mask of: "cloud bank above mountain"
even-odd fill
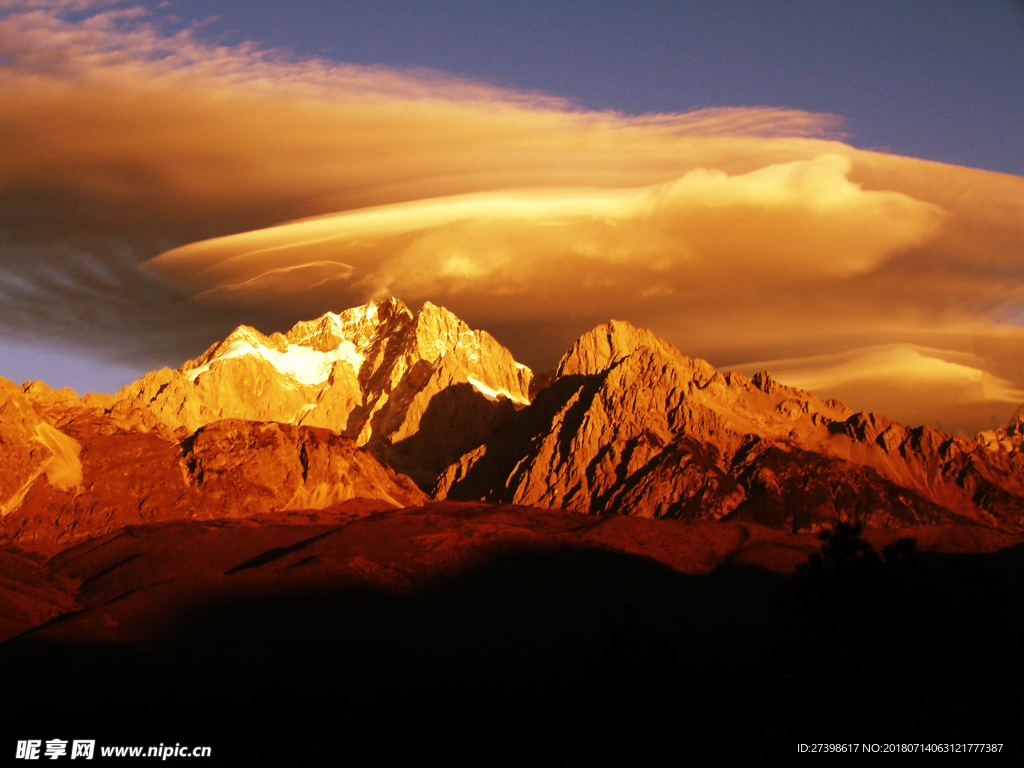
[[[755,360],[785,360],[900,344],[970,355],[972,368],[1006,383],[1009,392],[1024,387],[1024,337],[1017,325],[1024,296],[1024,179],[856,149],[841,141],[839,118],[775,108],[739,108],[644,116],[588,111],[549,95],[521,92],[437,73],[300,60],[250,44],[229,47],[202,41],[200,32],[140,7],[7,2],[0,9],[0,117],[6,149],[0,159],[1,324],[9,338],[61,339],[150,365],[178,363],[243,321],[268,331],[389,294],[415,305],[428,299],[493,332],[531,366],[549,366],[579,333],[614,316],[648,326],[688,353],[727,367]],[[1014,410],[1011,403],[978,389],[979,427]],[[887,366],[889,381],[912,380],[931,364],[910,354]],[[936,387],[928,414],[964,407]]]
[[[799,284],[824,276],[847,277],[872,271],[892,255],[927,241],[939,231],[943,210],[896,192],[866,191],[846,178],[852,163],[841,155],[821,155],[809,160],[772,165],[734,177],[717,170],[695,169],[672,182],[631,189],[547,189],[513,193],[487,193],[398,204],[333,215],[186,246],[152,259],[147,266],[198,292],[198,298],[210,301],[239,300],[256,304],[279,300],[294,271],[315,267],[326,272],[322,282],[381,298],[397,293],[422,297],[466,294],[479,297],[482,307],[505,295],[522,309],[525,303],[545,306],[579,284],[642,296],[682,295],[698,286],[712,289],[725,276],[734,284],[752,282],[758,290],[763,279]]]
[[[910,344],[889,344],[826,355],[786,360],[760,361],[739,366],[739,371],[750,376],[760,370],[770,370],[774,377],[791,385],[811,391],[828,393],[856,410],[873,410],[906,424],[931,424],[947,431],[973,435],[983,427],[994,428],[1003,426],[1005,419],[998,416],[1003,410],[1014,411],[1024,400],[1024,390],[985,369],[992,363],[974,354],[924,347]]]

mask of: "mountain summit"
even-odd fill
[[[245,325],[175,371],[165,368],[147,375],[115,394],[115,401],[132,401],[148,408],[158,419],[182,437],[211,422],[229,418],[327,428],[352,440],[429,490],[441,470],[475,446],[516,409],[528,405],[532,371],[514,360],[511,353],[486,332],[473,330],[448,310],[427,302],[415,315],[401,301],[391,298],[297,324],[285,334],[265,335]]]
[[[582,513],[618,513],[642,516],[747,520],[800,532],[854,519],[878,528],[968,522],[1016,532],[1024,525],[1024,458],[1020,451],[1020,423],[972,441],[924,427],[909,428],[874,413],[853,413],[844,405],[780,383],[764,370],[749,379],[737,373],[720,373],[703,360],[690,359],[649,331],[614,320],[583,335],[558,364],[552,383],[487,441],[447,469],[434,492],[435,498],[471,499],[570,509]]]

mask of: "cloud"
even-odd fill
[[[262,286],[245,294],[253,306],[280,302],[283,293],[273,275],[305,266],[335,264],[347,271],[347,284],[335,287],[356,301],[398,294],[415,301],[454,299],[475,304],[471,313],[527,313],[559,303],[561,312],[585,310],[593,301],[592,291],[610,287],[625,298],[655,294],[680,296],[699,287],[714,290],[726,278],[734,289],[760,290],[764,280],[794,285],[869,272],[896,253],[925,242],[938,232],[944,214],[939,207],[894,192],[865,190],[846,179],[852,165],[846,157],[827,154],[731,176],[719,170],[696,169],[671,182],[639,188],[615,189],[547,189],[529,192],[486,193],[390,205],[332,215],[184,246],[146,262],[148,267],[205,297],[233,285]],[[292,293],[294,301],[305,302],[309,297]]]
[[[237,322],[286,324],[298,310],[192,312],[186,294],[132,267],[174,246],[302,217],[370,206],[503,189],[578,186],[624,188],[663,183],[705,163],[732,173],[758,168],[767,149],[784,162],[804,152],[803,143],[837,130],[836,117],[775,109],[718,109],[675,115],[628,116],[582,110],[549,95],[511,91],[434,72],[297,60],[250,44],[224,46],[200,41],[197,27],[180,28],[142,8],[93,3],[7,2],[0,12],[0,123],[5,151],[0,154],[0,253],[5,267],[0,325],[11,335],[49,335],[157,363],[194,353],[198,337],[210,340]],[[300,315],[345,299],[314,278],[310,281],[324,301],[312,301]],[[736,147],[749,142],[748,158],[734,158]],[[234,307],[241,291],[219,292]]]
[[[86,3],[5,2],[0,8],[0,329],[10,338],[51,339],[146,365],[177,364],[242,321],[269,331],[381,295],[445,304],[476,327],[486,327],[535,368],[550,365],[579,333],[614,316],[649,326],[684,350],[719,365],[825,355],[898,343],[977,356],[970,365],[1018,389],[1024,385],[1024,349],[1024,179],[856,149],[842,142],[840,118],[777,108],[735,108],[641,116],[589,111],[551,95],[510,90],[441,73],[298,59],[248,43],[230,46],[203,41],[201,26],[183,26],[144,7]]]
[[[806,358],[764,361],[738,366],[740,372],[750,375],[759,370],[769,370],[781,382],[841,400],[856,410],[873,410],[910,425],[926,423],[938,425],[949,431],[973,436],[982,427],[1003,426],[1024,399],[1024,389],[989,372],[992,362],[978,355],[906,344],[892,344]]]
[[[237,303],[245,305],[289,295],[299,295],[301,303],[304,296],[325,286],[343,283],[350,278],[354,270],[351,265],[335,261],[314,261],[306,263],[269,269],[251,277],[246,277],[235,283],[226,282],[202,291],[193,297],[196,301],[215,305]]]

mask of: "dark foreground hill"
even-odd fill
[[[214,765],[332,765],[403,758],[486,764],[623,755],[644,763],[666,747],[680,760],[706,755],[793,754],[797,741],[1009,741],[1024,713],[1020,654],[1024,549],[1008,536],[980,528],[920,528],[917,551],[880,530],[871,532],[873,547],[844,526],[831,537],[823,558],[801,567],[823,542],[754,524],[593,517],[530,508],[448,503],[374,513],[359,502],[325,510],[270,514],[239,520],[185,520],[132,527],[76,545],[46,561],[10,552],[3,554],[6,631],[20,634],[0,645],[6,687],[0,713],[10,738],[94,738],[105,744],[191,743],[214,746]]]

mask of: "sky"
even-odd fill
[[[308,1],[291,4],[261,0],[238,0],[234,2],[171,2],[167,9],[185,20],[205,19],[204,35],[229,41],[258,40],[304,55],[363,64],[431,68],[514,88],[551,93],[593,110],[615,109],[629,114],[666,113],[721,106],[774,106],[843,116],[845,130],[857,147],[1024,175],[1024,83],[1024,3],[1019,0],[933,0],[893,2],[790,0],[784,2],[649,0],[634,2],[364,2]]]
[[[0,0],[0,376],[110,392],[152,367],[177,366],[243,322],[265,331],[394,294],[413,307],[430,299],[498,337],[523,363],[547,369],[580,333],[613,317],[648,326],[685,352],[723,368],[773,370],[780,379],[907,421],[968,433],[1003,422],[1024,399],[1024,4],[1010,1],[900,3],[482,3],[57,2]]]

